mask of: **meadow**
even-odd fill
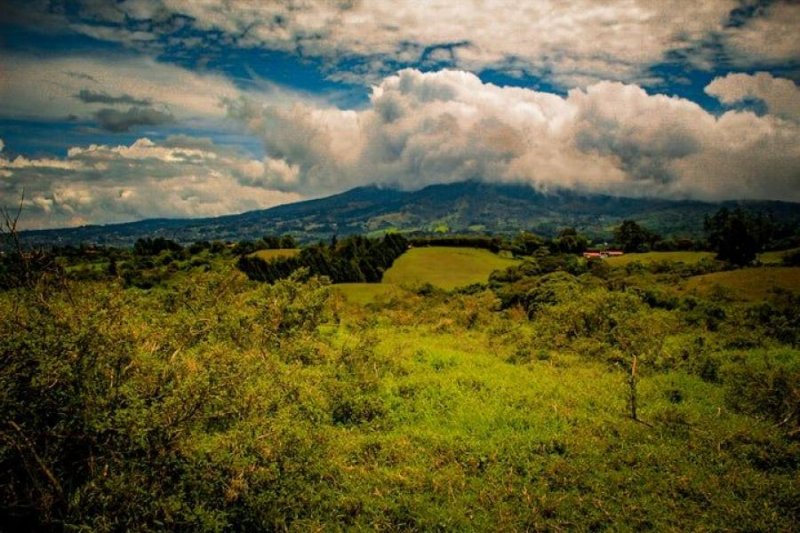
[[[627,265],[636,262],[647,264],[655,262],[681,262],[689,264],[696,263],[705,260],[713,260],[714,254],[710,252],[680,251],[674,252],[660,252],[630,253],[620,256],[610,257],[605,260],[609,265],[617,267]]]
[[[23,530],[146,531],[288,531],[359,530],[400,531],[716,530],[791,531],[800,520],[800,326],[797,315],[800,268],[744,268],[699,275],[671,255],[652,255],[652,262],[619,266],[547,255],[511,260],[482,249],[424,247],[401,254],[379,283],[336,284],[301,272],[272,284],[249,281],[226,252],[180,260],[180,268],[162,284],[147,288],[126,285],[122,276],[99,279],[39,278],[35,284],[0,292],[0,416],[15,423],[0,432],[0,467],[4,524]],[[745,299],[731,299],[703,289],[708,278],[762,284]],[[169,273],[166,251],[149,261]],[[766,288],[783,282],[791,292],[773,293]],[[675,292],[676,282],[693,289]]]
[[[776,267],[748,268],[702,275],[689,278],[682,288],[689,293],[708,296],[714,294],[724,294],[734,299],[739,299],[753,302],[763,300],[776,290],[798,291],[800,287],[800,268],[794,267]]]
[[[294,257],[299,254],[300,250],[296,248],[292,248],[284,249],[279,248],[277,249],[269,249],[259,250],[250,255],[252,255],[268,261],[273,259],[290,257]]]
[[[491,272],[516,264],[516,260],[503,257],[484,249],[431,246],[413,248],[398,258],[384,274],[382,282],[397,285],[411,285],[428,283],[436,287],[448,290],[476,283],[486,283]]]

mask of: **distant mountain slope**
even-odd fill
[[[783,224],[800,224],[800,204],[771,201],[752,201],[716,203],[639,198],[626,198],[566,191],[543,193],[524,185],[462,182],[429,186],[417,191],[408,191],[372,186],[362,187],[324,198],[299,202],[241,214],[199,219],[154,219],[122,224],[24,232],[25,241],[38,245],[90,243],[125,246],[144,236],[163,236],[181,241],[254,239],[267,234],[293,233],[302,240],[328,239],[332,234],[370,233],[390,230],[409,231],[477,231],[512,233],[524,229],[550,235],[567,226],[573,226],[595,238],[608,238],[614,226],[624,219],[633,219],[665,236],[697,236],[701,234],[703,217],[714,212],[722,205],[742,205],[747,208],[768,213]]]

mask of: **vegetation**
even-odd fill
[[[515,260],[501,257],[487,250],[466,248],[425,247],[411,249],[397,259],[392,267],[384,273],[383,282],[398,285],[422,285],[427,284],[444,289],[451,289],[478,283],[486,283],[490,274],[494,271],[516,263]]]
[[[299,269],[306,268],[311,275],[326,276],[336,283],[355,282],[377,282],[381,280],[384,271],[391,266],[395,259],[407,249],[407,240],[398,234],[389,234],[380,239],[370,239],[358,236],[350,237],[339,241],[334,238],[330,245],[320,244],[302,249],[299,254],[265,260],[257,255],[244,255],[239,258],[238,267],[252,280],[272,282],[289,277]]]
[[[50,252],[44,269],[27,252],[4,256],[8,281],[0,293],[0,518],[4,530],[73,531],[566,530],[711,530],[792,531],[800,521],[800,268],[783,266],[737,268],[693,252],[631,254],[635,261],[585,260],[577,254],[580,234],[568,231],[551,240],[527,232],[499,242],[507,258],[483,248],[416,246],[402,254],[400,237],[343,239],[307,247],[268,263],[324,258],[327,268],[340,267],[345,256],[362,271],[383,261],[377,250],[396,245],[397,257],[378,283],[338,283],[311,260],[269,284],[249,280],[236,265],[264,253],[242,243],[146,244],[142,251],[85,247]]]
[[[657,241],[661,240],[660,236],[652,233],[632,220],[625,220],[614,230],[614,241],[621,247],[624,252],[645,252],[650,250]]]
[[[713,273],[690,278],[685,285],[686,290],[706,295],[723,294],[730,298],[752,301],[765,300],[776,288],[790,291],[800,289],[800,268],[794,267],[761,267]]]
[[[687,264],[695,264],[704,261],[708,261],[714,259],[714,254],[709,252],[680,251],[682,252],[658,252],[636,253],[627,254],[619,256],[606,258],[606,262],[610,265],[615,266],[625,266],[635,262],[645,265],[662,262],[674,263],[679,262]]]
[[[705,219],[705,228],[708,235],[708,242],[712,249],[717,252],[717,259],[731,262],[738,265],[750,264],[763,249],[769,240],[772,230],[772,225],[767,218],[750,214],[739,208],[732,210],[723,207],[711,217]]]

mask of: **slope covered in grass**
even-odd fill
[[[714,254],[710,252],[677,251],[673,252],[661,252],[631,253],[620,256],[606,258],[606,262],[612,266],[624,266],[633,262],[640,262],[644,264],[663,261],[691,263],[696,263],[703,260],[713,260]]]
[[[414,247],[395,260],[391,268],[384,273],[383,282],[397,285],[429,283],[439,288],[450,289],[475,283],[487,282],[492,271],[503,269],[516,263],[515,259],[504,258],[487,250],[472,248],[440,247]]]
[[[703,295],[708,295],[717,290],[725,291],[733,298],[750,301],[755,301],[766,298],[775,288],[788,290],[793,292],[800,293],[800,267],[762,267],[760,268],[748,268],[702,275],[693,277],[686,281],[684,288],[686,291]]]
[[[266,260],[270,260],[278,258],[293,257],[299,254],[300,250],[296,248],[289,248],[285,249],[269,249],[259,250],[250,255]]]

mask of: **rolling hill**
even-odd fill
[[[772,201],[745,201],[720,204],[696,201],[617,197],[568,191],[542,192],[525,185],[498,184],[470,181],[440,185],[432,185],[414,192],[374,186],[360,187],[332,196],[233,215],[198,219],[155,219],[119,224],[23,232],[23,238],[32,245],[93,243],[109,245],[129,245],[141,236],[162,236],[180,241],[254,239],[267,234],[292,233],[302,241],[327,239],[334,234],[377,234],[388,231],[513,233],[525,229],[552,236],[560,227],[573,226],[593,238],[608,239],[614,226],[624,219],[632,219],[665,236],[698,236],[702,231],[702,219],[722,206],[741,205],[746,208],[769,213],[777,222],[796,227],[800,222],[800,204]]]

